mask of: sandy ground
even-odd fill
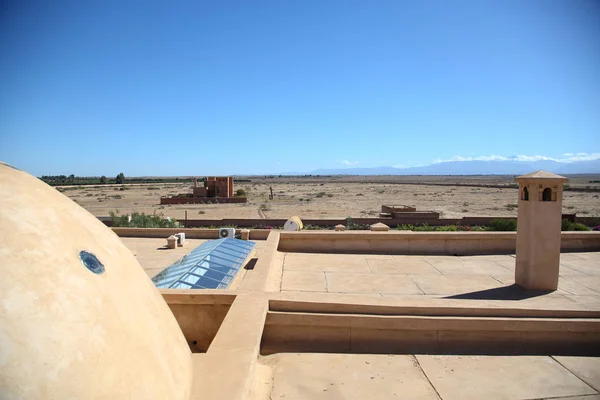
[[[465,216],[517,216],[517,190],[512,188],[497,188],[454,186],[438,186],[434,184],[474,183],[479,184],[510,184],[514,182],[512,177],[495,177],[346,177],[314,178],[248,178],[252,181],[236,184],[235,189],[244,189],[248,194],[248,204],[232,204],[160,205],[160,196],[191,192],[192,184],[153,184],[110,186],[82,186],[62,188],[65,194],[96,216],[108,216],[111,210],[126,214],[136,211],[148,213],[159,212],[176,219],[183,219],[187,209],[189,219],[253,218],[288,218],[294,214],[304,218],[377,217],[382,204],[415,206],[419,210],[437,211],[445,218],[459,218]],[[576,213],[580,216],[600,216],[600,192],[571,192],[564,193],[563,213]],[[570,186],[600,188],[600,176],[587,176],[571,179]],[[274,200],[269,200],[270,187],[275,195]]]

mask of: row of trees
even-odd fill
[[[72,174],[68,176],[64,175],[45,175],[41,177],[41,180],[49,184],[54,186],[59,185],[75,185],[98,184],[105,184],[110,183],[123,184],[125,181],[125,175],[121,172],[113,179],[109,179],[104,175],[100,177],[78,177]]]

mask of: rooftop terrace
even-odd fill
[[[309,253],[280,251],[280,232],[273,232],[267,241],[256,241],[250,269],[242,268],[235,290],[194,292],[186,301],[177,298],[183,291],[163,290],[163,294],[180,322],[183,315],[172,302],[220,306],[222,310],[209,341],[196,354],[199,368],[208,375],[195,384],[199,390],[209,390],[216,385],[226,392],[218,398],[233,398],[241,390],[246,398],[326,399],[403,398],[436,399],[600,399],[600,359],[579,349],[597,344],[582,332],[580,347],[569,338],[572,354],[551,340],[547,343],[555,352],[540,344],[541,337],[573,328],[565,324],[600,316],[600,252],[561,253],[559,289],[552,292],[525,291],[514,285],[515,254],[456,256]],[[121,238],[133,250],[150,277],[157,269],[155,259],[167,251],[157,250],[158,239]],[[230,347],[236,349],[236,356],[229,361],[215,361],[219,357],[228,358]],[[201,240],[186,243],[186,251],[191,250]],[[183,328],[189,341],[197,334]],[[549,331],[536,323],[555,324]],[[172,258],[182,257],[179,248]],[[458,326],[465,323],[471,325],[464,330]],[[195,315],[207,315],[198,308]]]

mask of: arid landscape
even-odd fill
[[[181,183],[78,186],[65,186],[58,189],[96,216],[108,216],[112,210],[126,215],[134,211],[148,213],[159,212],[172,218],[183,219],[187,209],[189,219],[254,218],[287,218],[294,215],[306,218],[378,217],[382,204],[415,206],[420,211],[437,211],[442,218],[459,218],[465,216],[517,216],[517,193],[513,176],[343,176],[321,177],[262,177],[244,177],[242,182],[235,185],[235,190],[242,189],[247,193],[248,202],[244,204],[206,204],[160,205],[160,197],[191,192],[192,180]],[[579,175],[570,177],[569,188],[589,191],[568,191],[564,192],[563,213],[575,213],[579,216],[600,216],[600,175]],[[272,187],[274,198],[270,201],[269,194]]]

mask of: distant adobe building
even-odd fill
[[[225,197],[229,198],[234,197],[233,182],[233,177],[206,177],[204,182],[204,186],[198,187],[196,177],[194,180],[193,197],[200,197],[204,198],[208,197],[212,198],[219,197]]]
[[[196,177],[194,180],[193,192],[190,194],[181,194],[171,197],[161,197],[160,204],[186,204],[209,203],[247,203],[247,197],[234,197],[234,186],[233,177],[229,177],[206,177],[203,183],[203,186],[199,186]]]

